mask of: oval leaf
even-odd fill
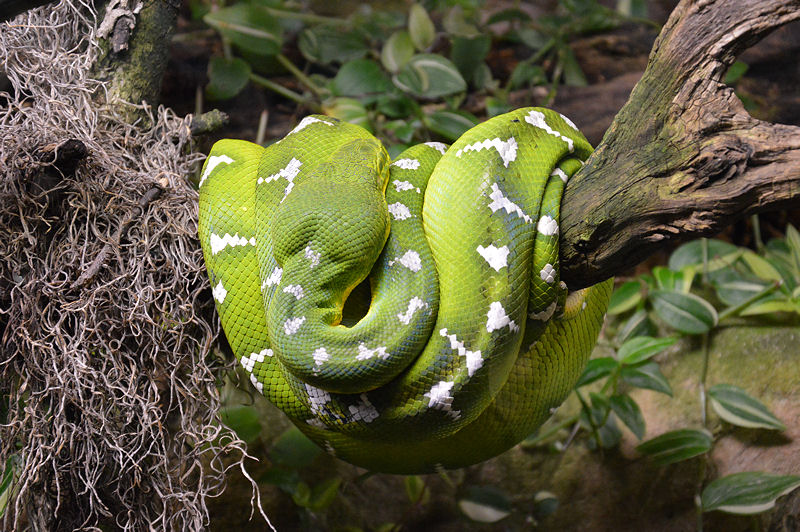
[[[376,62],[366,59],[357,59],[346,63],[339,69],[331,85],[335,93],[342,96],[362,96],[372,94],[381,94],[389,90],[391,84],[381,68]]]
[[[422,51],[426,49],[432,45],[435,38],[435,27],[424,7],[419,4],[414,4],[410,11],[408,24],[410,37],[417,50]]]
[[[402,90],[419,97],[431,99],[466,91],[466,84],[463,78],[453,63],[441,56],[433,54],[418,54],[410,59],[393,79],[394,83]]]
[[[388,38],[381,51],[381,62],[388,71],[395,73],[410,60],[414,53],[414,46],[412,42],[408,31],[402,30],[394,33]]]
[[[589,360],[584,370],[575,386],[577,388],[594,382],[611,374],[619,365],[618,361],[611,357],[601,357]]]
[[[672,396],[671,388],[667,380],[661,372],[658,363],[649,361],[642,364],[631,366],[623,366],[620,371],[620,375],[623,380],[630,385],[640,388],[653,390]]]
[[[209,74],[209,83],[205,89],[206,94],[209,99],[218,100],[232,98],[244,88],[248,82],[251,71],[249,64],[245,61],[239,58],[234,58],[230,60],[223,57],[212,57],[209,63],[208,76]]]
[[[708,391],[712,407],[717,414],[725,421],[734,425],[749,428],[759,428],[782,431],[786,429],[785,425],[776,417],[772,414],[766,406],[756,399],[747,394],[745,390],[731,384],[718,384],[711,387]]]
[[[234,44],[244,50],[261,55],[274,55],[280,52],[282,41],[282,30],[278,21],[264,8],[254,5],[242,3],[238,3],[232,6],[223,8],[205,15],[204,20],[208,25],[214,28]]]
[[[331,105],[327,105],[323,108],[324,112],[328,115],[362,127],[371,132],[372,130],[367,110],[363,103],[359,99],[339,97],[334,99]]]
[[[623,343],[629,339],[638,336],[650,336],[658,332],[649,317],[647,312],[643,309],[639,309],[624,322],[620,327],[615,336],[615,340],[619,343]]]
[[[635,307],[642,300],[641,285],[638,281],[628,281],[619,286],[612,294],[608,307],[607,314],[614,315],[622,313]]]
[[[658,290],[652,290],[650,296],[654,310],[668,325],[677,330],[686,334],[701,334],[706,332],[716,325],[718,320],[717,312],[712,305],[703,299],[693,294]]]
[[[645,421],[638,405],[630,396],[623,394],[611,396],[609,400],[610,406],[619,419],[634,433],[640,441],[645,433]]]
[[[472,38],[462,37],[453,38],[450,57],[465,79],[474,84],[476,70],[481,66],[490,49],[491,43],[491,39],[489,35],[484,34]]]
[[[298,429],[293,426],[288,429],[278,438],[270,452],[270,455],[274,463],[293,469],[299,469],[308,466],[321,451],[319,447],[315,444]]]
[[[338,26],[320,25],[304,30],[298,38],[298,48],[306,59],[312,62],[327,64],[334,62],[342,63],[364,57],[369,50],[362,36],[355,31],[347,31]]]
[[[688,459],[707,452],[711,449],[712,441],[712,435],[706,430],[683,429],[669,432],[647,441],[637,446],[637,450],[643,454],[649,455],[658,465],[664,465]]]
[[[800,476],[790,475],[777,475],[761,472],[743,472],[729,475],[712,481],[703,491],[701,495],[701,502],[703,511],[717,510],[729,513],[746,515],[760,513],[774,507],[776,499],[789,493],[800,486]]]
[[[447,111],[436,111],[428,115],[423,116],[426,127],[435,133],[449,140],[455,140],[477,123],[477,119],[465,112]]]
[[[703,254],[702,239],[692,241],[688,242],[678,247],[671,255],[668,262],[668,266],[671,270],[678,271],[682,270],[685,266],[701,265],[704,259]],[[715,258],[738,252],[739,248],[729,243],[722,241],[708,238],[707,242],[708,246],[707,251],[708,253],[707,260],[712,260]]]
[[[505,493],[491,486],[471,486],[466,491],[463,497],[458,500],[459,509],[471,520],[483,523],[494,523],[510,515],[511,511],[511,504],[509,499]]]
[[[617,353],[617,357],[621,363],[631,365],[639,363],[644,361],[674,344],[678,338],[654,338],[646,336],[640,336],[632,338],[624,343],[619,349]]]

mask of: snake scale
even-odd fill
[[[461,467],[494,457],[524,439],[545,420],[573,388],[596,342],[610,295],[611,280],[571,293],[559,278],[558,225],[561,194],[567,182],[593,150],[569,119],[548,109],[524,108],[491,119],[469,130],[450,147],[434,141],[413,146],[391,161],[381,142],[360,127],[322,115],[307,116],[288,135],[266,148],[245,141],[224,139],[214,145],[202,171],[199,186],[199,235],[218,313],[231,348],[258,391],[287,414],[306,435],[335,456],[371,470],[407,474]]]

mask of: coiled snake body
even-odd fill
[[[282,140],[266,148],[244,141],[222,140],[214,145],[201,174],[199,234],[217,309],[231,347],[257,389],[286,413],[306,435],[338,457],[373,470],[397,473],[417,473],[472,464],[504,452],[538,427],[562,401],[574,385],[596,341],[610,293],[610,281],[569,294],[559,278],[558,225],[561,193],[568,179],[591,152],[591,147],[570,121],[549,109],[525,108],[496,117],[469,130],[449,148],[437,142],[410,147],[392,163],[380,142],[362,128],[324,116],[308,116]],[[368,275],[372,297],[366,314],[349,321],[349,295]]]

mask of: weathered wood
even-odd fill
[[[685,0],[676,8],[655,43],[647,69],[585,167],[571,181],[563,197],[561,227],[562,277],[572,289],[596,283],[641,261],[665,243],[714,234],[739,217],[759,212],[800,206],[800,127],[768,123],[750,117],[731,88],[721,82],[737,55],[781,25],[800,18],[800,0]]]

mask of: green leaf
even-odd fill
[[[340,97],[334,99],[331,104],[324,107],[324,112],[328,115],[362,127],[371,132],[372,128],[367,109],[361,101],[356,99]]]
[[[729,67],[725,75],[723,83],[727,85],[732,85],[738,81],[747,71],[749,67],[747,64],[741,61],[737,60]]]
[[[299,474],[297,470],[278,467],[272,467],[258,478],[258,482],[274,485],[278,487],[288,494],[293,494],[300,479]]]
[[[212,100],[221,100],[231,98],[237,94],[247,85],[251,71],[250,66],[247,62],[239,58],[234,58],[230,60],[223,57],[215,56],[210,59],[208,70],[209,82],[205,89],[206,96]]]
[[[701,494],[701,505],[704,512],[716,510],[732,514],[747,515],[761,513],[774,507],[776,499],[791,492],[800,486],[800,476],[792,475],[778,475],[762,472],[743,472],[729,475],[716,479],[708,484]]]
[[[563,70],[563,76],[565,84],[569,86],[576,86],[583,87],[588,85],[587,80],[573,52],[569,46],[565,45],[560,50],[560,58]]]
[[[703,264],[702,238],[684,244],[677,248],[670,257],[668,262],[668,266],[671,270],[678,271],[682,270],[686,266],[699,265]],[[740,252],[739,248],[729,243],[723,241],[712,239],[708,239],[708,260],[728,255],[735,254]]]
[[[717,312],[711,304],[698,296],[691,294],[658,290],[652,290],[649,295],[656,313],[671,327],[685,334],[701,334],[708,331],[717,324],[718,320]]]
[[[557,510],[559,503],[557,496],[549,491],[538,491],[534,497],[534,513],[537,518],[543,518],[553,514]]]
[[[307,507],[314,512],[319,512],[324,510],[332,504],[338,494],[339,488],[343,479],[338,476],[329,478],[314,486],[309,497]]]
[[[791,251],[792,256],[794,260],[794,267],[796,272],[800,270],[800,234],[793,225],[789,224],[786,229],[786,241]]]
[[[712,283],[719,298],[722,302],[729,306],[735,306],[748,300],[762,292],[771,284],[754,276],[740,272],[732,268],[727,268],[718,271],[714,274]]]
[[[408,25],[410,37],[414,45],[419,51],[423,51],[430,47],[433,43],[435,38],[435,28],[433,23],[424,7],[419,4],[413,4],[410,10]]]
[[[244,50],[261,55],[274,55],[280,52],[282,44],[282,29],[279,23],[265,8],[250,4],[238,3],[232,6],[223,8],[206,14],[203,18],[206,23],[217,30],[234,44]]]
[[[640,336],[632,338],[621,345],[617,352],[617,357],[622,364],[633,365],[647,360],[656,354],[673,345],[677,340],[677,338],[668,337],[662,338],[654,338],[646,336]]]
[[[647,5],[646,0],[617,0],[617,11],[621,14],[628,17],[647,18]]]
[[[787,312],[800,314],[800,303],[788,300],[773,299],[775,300],[758,301],[749,306],[739,313],[740,316],[751,316],[771,314],[779,312]]]
[[[619,344],[623,343],[629,339],[638,336],[651,336],[657,332],[656,328],[650,319],[646,310],[640,308],[624,322],[620,327],[615,336],[615,341]]]
[[[442,56],[431,54],[418,54],[408,61],[393,78],[394,83],[402,90],[422,98],[432,99],[465,91],[466,83],[454,64]]]
[[[589,360],[583,372],[576,383],[575,388],[581,387],[596,381],[609,375],[620,365],[618,361],[611,357],[602,357],[598,358],[594,358]]]
[[[712,408],[723,420],[734,425],[749,428],[759,428],[782,431],[787,428],[778,418],[774,416],[764,404],[747,394],[745,390],[731,384],[717,384],[708,390]]]
[[[658,364],[649,360],[648,362],[642,364],[633,366],[623,366],[620,372],[620,376],[624,382],[635,387],[657,391],[667,395],[672,396],[672,391],[668,382],[661,372]]]
[[[784,279],[782,276],[774,266],[767,260],[750,250],[746,250],[741,257],[743,261],[747,264],[749,268],[755,275],[761,279],[769,281],[776,281],[780,282]]]
[[[586,427],[594,427],[596,431],[595,439],[593,441],[603,448],[611,448],[616,446],[621,439],[622,433],[618,427],[614,416],[610,414],[611,405],[608,398],[603,395],[591,392],[589,395],[591,399],[591,407],[588,413],[584,407],[581,412],[581,418]]]
[[[386,70],[395,73],[410,60],[414,53],[414,46],[411,40],[409,32],[405,30],[401,30],[394,33],[388,38],[383,47],[381,53],[381,61]]]
[[[511,106],[504,100],[491,96],[487,96],[485,100],[485,104],[488,117],[492,117],[511,111]]]
[[[420,502],[425,492],[425,482],[423,478],[417,475],[409,475],[404,477],[404,485],[409,501],[413,504]]]
[[[20,459],[16,454],[12,454],[6,459],[0,483],[0,519],[4,516],[7,506],[18,490],[15,482]]]
[[[393,118],[400,118],[404,119],[417,113],[418,105],[413,99],[397,91],[395,92],[386,94],[379,97],[377,101],[377,110],[388,117]]]
[[[509,84],[510,88],[515,89],[525,87],[531,85],[540,85],[546,83],[546,75],[544,70],[541,66],[524,61],[520,61],[515,67],[509,79]]]
[[[332,88],[335,93],[341,96],[360,96],[386,93],[391,87],[391,83],[377,63],[368,59],[356,59],[343,64],[332,81]]]
[[[661,266],[657,266],[652,269],[652,273],[659,289],[669,291],[688,292],[688,287],[685,287],[684,280],[684,274]]]
[[[219,412],[221,421],[230,428],[244,441],[249,444],[255,441],[261,433],[262,429],[258,413],[254,407],[246,405],[236,405],[221,408]]]
[[[493,523],[501,520],[511,514],[511,503],[507,495],[498,489],[491,486],[471,486],[466,489],[464,494],[458,499],[458,506],[462,513],[470,519],[477,522],[484,523]]]
[[[642,301],[641,284],[637,281],[628,281],[619,286],[612,294],[607,312],[610,316],[623,313],[633,308]]]
[[[475,80],[475,74],[482,65],[490,49],[491,43],[491,39],[489,35],[485,34],[470,38],[464,37],[453,38],[451,50],[451,59],[465,80],[474,84]]]
[[[533,50],[536,51],[540,50],[551,44],[551,39],[543,33],[535,29],[528,27],[519,29],[516,33],[521,42]]]
[[[342,63],[364,57],[369,50],[362,36],[354,31],[346,31],[341,26],[321,25],[304,30],[298,37],[298,48],[306,59],[312,62],[327,64],[334,62]]]
[[[477,124],[477,119],[472,115],[466,112],[448,111],[436,111],[423,117],[426,127],[435,133],[449,140],[454,141],[470,128]]]
[[[486,22],[487,25],[497,24],[496,23],[509,21],[522,23],[529,22],[531,19],[530,15],[526,12],[518,8],[507,8],[493,13]]]
[[[303,468],[311,464],[316,457],[321,451],[316,445],[297,428],[293,426],[288,429],[278,438],[270,452],[270,455],[274,463],[288,468],[297,469]]]
[[[711,434],[705,430],[682,429],[668,432],[645,442],[637,446],[637,450],[643,454],[649,455],[658,465],[665,465],[688,459],[708,452],[711,448],[713,439]]]
[[[645,421],[638,405],[631,397],[626,394],[612,395],[609,400],[610,406],[619,419],[634,433],[639,440],[643,438],[645,431]]]
[[[292,494],[292,498],[294,502],[297,506],[304,507],[308,507],[310,503],[311,494],[311,490],[309,486],[305,482],[299,481],[296,485],[294,490]]]
[[[385,130],[392,133],[398,140],[406,144],[410,143],[416,131],[421,124],[417,121],[394,120],[385,123],[384,126]]]

